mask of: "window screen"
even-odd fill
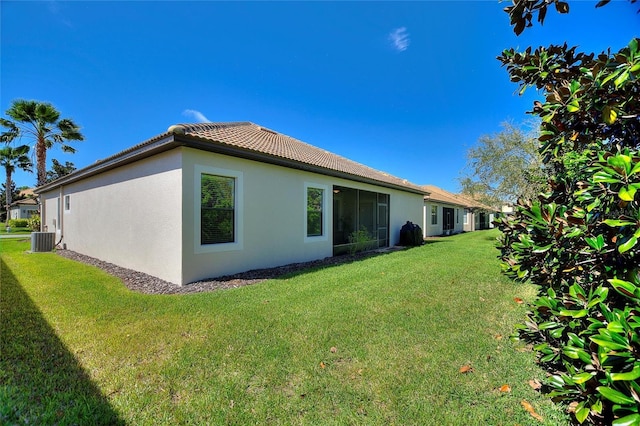
[[[201,174],[201,244],[214,244],[234,242],[235,230],[235,178],[229,177]]]

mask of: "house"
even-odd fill
[[[423,233],[425,237],[443,235],[449,235],[459,233],[463,231],[463,221],[461,220],[468,203],[454,194],[433,185],[423,185],[422,188],[430,194],[424,195],[423,214]]]
[[[447,235],[490,228],[495,215],[495,209],[485,205],[470,197],[460,194],[455,194],[433,185],[422,185],[423,190],[429,193],[424,196],[422,229],[425,237]]]
[[[8,210],[9,214],[9,219],[28,219],[33,215],[38,214],[39,206],[37,200],[33,198],[26,198],[14,202],[10,205]]]
[[[37,188],[42,204],[42,230],[56,233],[68,249],[127,268],[147,273],[179,285],[244,271],[324,258],[348,251],[352,233],[364,229],[375,247],[385,247],[397,244],[401,227],[408,221],[421,223],[424,190],[418,186],[250,122],[175,124],[168,131],[112,156]]]
[[[467,207],[465,208],[464,221],[464,231],[466,232],[470,231],[490,229],[494,227],[493,222],[500,213],[500,208],[496,208],[488,205],[466,194],[457,194],[458,197],[464,200],[467,200]]]

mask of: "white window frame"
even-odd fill
[[[432,205],[431,208],[431,218],[430,223],[432,226],[437,225],[438,225],[438,206],[436,205]],[[434,213],[434,208],[435,210],[435,216]],[[434,223],[434,219],[435,217],[435,221]]]
[[[194,250],[195,254],[243,250],[243,242],[244,238],[243,225],[244,200],[243,193],[243,172],[204,165],[194,165]],[[234,178],[235,179],[234,208],[234,241],[229,243],[209,244],[201,244],[201,184],[202,186],[201,178],[203,174]]]
[[[304,182],[303,211],[304,222],[303,227],[304,242],[306,243],[328,241],[329,227],[329,189],[328,185],[319,184],[310,182]],[[322,217],[322,235],[316,236],[308,236],[307,227],[307,202],[308,190],[309,188],[320,189],[323,191]]]
[[[469,212],[465,209],[463,213],[463,221],[464,225],[468,225],[469,223]]]
[[[64,208],[65,212],[69,212],[70,210],[70,195],[65,195],[64,198]]]

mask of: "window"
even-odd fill
[[[469,223],[469,214],[465,209],[463,216],[463,221],[465,225],[468,225]]]
[[[71,196],[67,195],[65,197],[65,210],[68,211],[70,210],[70,197]]]
[[[194,169],[193,187],[194,191],[193,202],[193,234],[194,252],[198,254],[243,250],[243,241],[244,237],[243,220],[244,205],[243,200],[243,172],[215,167],[207,165],[195,164]]]
[[[324,194],[324,190],[319,188],[309,187],[307,189],[307,237],[322,236],[323,234],[323,216]]]
[[[456,223],[459,224],[459,209],[456,209]]]
[[[438,223],[437,218],[437,207],[436,205],[432,205],[431,208],[431,223],[432,225],[436,225]]]
[[[201,236],[200,241],[202,245],[209,244],[231,243],[235,241],[235,179],[231,177],[212,175],[203,173],[201,176],[201,192],[200,190],[201,220],[200,226]]]

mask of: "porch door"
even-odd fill
[[[347,253],[352,245],[349,239],[353,232],[364,230],[369,236],[370,248],[381,247],[387,247],[389,243],[389,195],[380,193],[344,187],[335,185],[333,189],[333,235],[334,255]]]
[[[378,247],[389,247],[389,234],[388,225],[389,217],[388,200],[389,196],[386,194],[380,194],[379,192],[378,196],[377,213],[378,213],[377,222],[377,231]]]
[[[454,228],[454,209],[452,208],[443,207],[443,231],[452,231]]]
[[[485,213],[480,213],[479,218],[479,229],[482,230],[486,229],[486,217]]]

